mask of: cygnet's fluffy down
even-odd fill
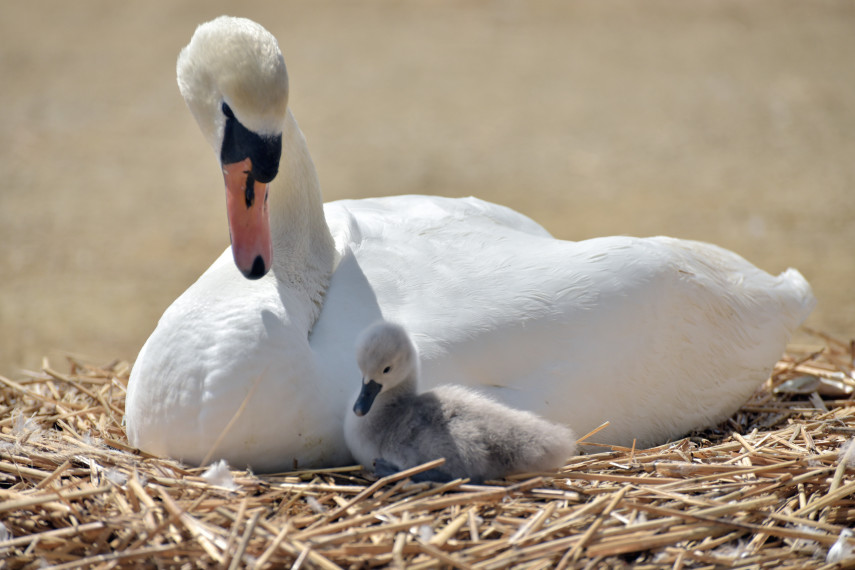
[[[442,457],[447,460],[442,467],[421,474],[420,479],[443,481],[467,477],[474,481],[500,478],[512,473],[556,470],[576,451],[576,437],[568,427],[550,422],[530,412],[510,408],[463,386],[445,385],[421,394],[417,393],[419,366],[416,350],[407,333],[400,325],[380,321],[365,330],[357,342],[357,360],[363,375],[362,386],[353,406],[353,413],[346,413],[345,439],[356,460],[381,475],[408,468]]]

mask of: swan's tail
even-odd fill
[[[661,237],[657,239],[683,251],[681,261],[688,266],[699,267],[699,274],[714,275],[722,289],[735,292],[737,296],[730,300],[741,306],[743,316],[750,320],[764,315],[780,325],[777,330],[785,329],[789,335],[806,320],[817,303],[810,285],[798,270],[790,268],[775,277],[733,252],[708,243]],[[730,288],[736,283],[742,283],[741,287]]]
[[[811,286],[798,270],[789,268],[777,277],[778,297],[782,305],[782,315],[790,320],[788,329],[794,330],[804,322],[813,310],[817,302],[813,294]]]

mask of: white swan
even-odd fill
[[[442,385],[426,392],[417,392],[419,380],[419,362],[416,350],[404,328],[394,323],[381,321],[372,325],[360,335],[356,346],[357,362],[362,374],[361,388],[353,400],[352,413],[345,412],[345,440],[355,459],[364,466],[382,476],[413,467],[441,457],[447,460],[442,466],[416,475],[413,480],[449,481],[458,478],[469,478],[475,483],[516,473],[557,470],[576,452],[576,438],[572,431],[563,425],[547,421],[530,412],[510,408],[461,385]]]
[[[531,220],[508,209],[478,200],[412,196],[322,203],[317,178],[304,138],[287,106],[288,83],[283,59],[273,36],[250,20],[222,17],[199,27],[177,62],[181,93],[224,166],[232,246],[168,309],[136,359],[125,404],[129,442],[145,450],[197,463],[209,458],[264,471],[351,461],[342,433],[343,415],[357,369],[351,351],[359,331],[380,318],[407,323],[421,356],[425,389],[440,381],[476,386],[510,406],[531,411],[584,433],[609,419],[600,440],[621,444],[658,442],[721,420],[736,410],[767,376],[792,333],[814,306],[810,286],[795,269],[773,277],[732,253],[708,244],[665,238],[610,237],[573,243],[557,240]]]

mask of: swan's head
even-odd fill
[[[399,325],[387,322],[378,322],[364,331],[357,340],[356,349],[357,363],[362,372],[362,388],[353,408],[355,415],[362,416],[369,411],[376,397],[381,393],[392,389],[408,379],[412,379],[417,374],[418,362],[417,352],[406,330]]]
[[[287,114],[288,78],[284,60],[275,38],[260,25],[247,19],[222,16],[198,27],[189,43],[180,53],[177,64],[177,75],[180,91],[206,138],[217,153],[221,162],[227,193],[227,206],[233,253],[236,264],[246,277],[256,279],[266,274],[272,264],[272,248],[267,201],[269,183],[277,176],[282,149],[282,134]]]

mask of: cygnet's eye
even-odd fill
[[[226,102],[222,102],[222,111],[224,115],[228,118],[234,118],[234,113]]]
[[[390,372],[391,368],[392,367],[388,366],[384,368],[383,373],[386,374]]]

